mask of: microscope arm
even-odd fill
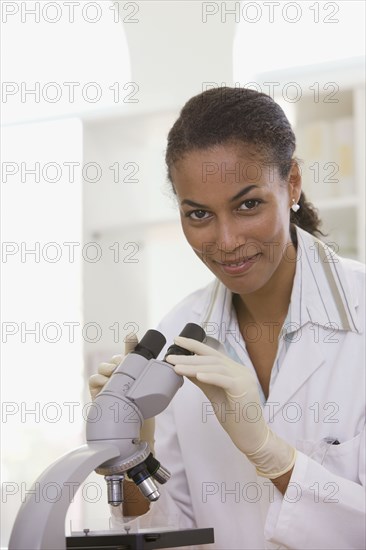
[[[111,444],[99,442],[84,445],[64,455],[46,469],[37,480],[28,494],[16,518],[9,543],[9,550],[66,550],[65,527],[66,514],[75,492],[90,473],[102,463],[119,455],[119,449]],[[57,499],[47,497],[47,490],[55,486],[58,492]]]
[[[144,420],[153,417],[165,409],[183,383],[183,377],[176,374],[172,366],[164,361],[155,360],[165,344],[165,337],[157,331],[149,330],[134,351],[125,357],[102,390],[95,398],[93,405],[89,410],[86,428],[86,444],[64,455],[44,471],[28,494],[17,515],[9,542],[9,550],[65,550],[65,520],[67,511],[74,495],[69,491],[81,484],[93,470],[106,477],[108,489],[108,502],[117,507],[123,500],[123,480],[126,472],[150,501],[158,500],[160,494],[154,481],[163,484],[169,479],[170,473],[152,456],[147,442],[140,441],[140,429]],[[203,341],[205,334],[201,327],[189,323],[180,334]],[[56,500],[47,498],[47,487],[55,486],[61,493]],[[191,353],[173,344],[167,351],[184,354]]]

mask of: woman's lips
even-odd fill
[[[234,262],[223,262],[215,261],[220,267],[225,274],[234,275],[241,274],[249,270],[254,263],[260,258],[261,254],[262,253],[258,253],[248,258],[246,258],[240,261]]]

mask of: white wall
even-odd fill
[[[98,358],[104,354],[104,359],[111,353],[122,353],[123,341],[130,327],[125,324],[135,323],[140,338],[148,328],[156,325],[161,318],[181,298],[212,278],[206,269],[191,251],[180,229],[179,212],[166,177],[164,154],[167,133],[176,116],[177,112],[162,112],[148,116],[125,117],[84,123],[84,164],[95,162],[102,168],[102,176],[97,183],[84,182],[84,242],[98,242],[103,257],[97,263],[84,262],[84,309],[86,321],[97,321],[103,329],[103,336],[99,342],[85,344],[85,351],[89,358],[90,369],[96,369]],[[120,167],[120,181],[114,182],[116,172],[108,168],[117,163]],[[132,172],[129,163],[134,163],[133,182],[123,181]],[[118,322],[119,333],[116,339],[117,326]]]
[[[79,119],[66,119],[61,121],[9,126],[3,130],[3,170],[12,163],[14,174],[3,179],[2,200],[6,206],[2,212],[2,364],[1,377],[2,411],[1,439],[2,451],[2,471],[1,544],[6,545],[17,510],[34,481],[48,465],[71,448],[79,446],[83,440],[83,347],[82,260],[77,252],[82,246],[82,186],[80,169],[75,170],[75,178],[72,182],[64,162],[82,162],[82,125]],[[71,248],[63,243],[75,243],[75,256],[72,261]],[[40,178],[26,170],[34,170],[38,162]],[[46,164],[52,161],[53,165],[46,169]],[[69,330],[74,326],[74,337]]]

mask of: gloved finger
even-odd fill
[[[220,358],[212,356],[201,356],[195,355],[193,356],[177,355],[172,354],[167,356],[165,360],[173,365],[178,363],[182,365],[204,365],[217,364],[222,363]]]
[[[225,398],[225,390],[222,389],[205,382],[200,381],[195,377],[191,377],[187,376],[186,379],[193,383],[197,387],[200,389],[211,402],[222,402]],[[219,392],[223,392],[222,393],[221,397]]]
[[[201,382],[219,387],[227,391],[235,391],[237,383],[237,379],[234,379],[230,376],[225,375],[220,373],[214,373],[198,372],[197,375],[197,380]],[[238,384],[239,393],[243,394],[242,384]]]
[[[138,343],[138,339],[136,334],[135,333],[131,333],[127,335],[125,339],[125,355],[126,355],[135,349],[135,348]]]
[[[89,379],[89,388],[90,394],[93,400],[97,396],[104,386],[105,384],[109,379],[109,378],[100,374],[94,374],[96,375],[92,375]]]
[[[106,377],[110,377],[116,368],[118,366],[114,363],[110,363],[104,362],[105,363],[100,363],[98,367],[98,374],[103,375]]]
[[[174,342],[181,347],[199,355],[208,355],[217,357],[220,356],[226,356],[211,347],[196,340],[179,336],[174,338]]]
[[[208,397],[210,398],[208,395],[207,390],[209,387],[209,385],[202,382],[198,380],[196,376],[186,376],[186,379],[193,383],[196,386]],[[215,391],[217,391],[216,389],[215,387]]]
[[[89,388],[91,389],[95,389],[99,388],[100,389],[107,383],[109,379],[108,377],[101,374],[93,374],[89,379]]]
[[[213,373],[217,373],[222,374],[228,376],[231,374],[225,366],[218,364],[213,364],[211,363],[206,365],[202,364],[197,365],[193,364],[189,365],[182,363],[177,363],[174,367],[174,371],[178,374],[190,377],[197,377],[197,373],[204,373],[208,374]]]
[[[115,355],[111,358],[110,363],[112,363],[116,365],[117,366],[121,363],[124,356],[122,354],[119,354]]]

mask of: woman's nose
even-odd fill
[[[244,245],[246,240],[243,230],[242,224],[238,223],[235,221],[228,222],[227,220],[219,224],[218,223],[217,231],[216,240],[218,248],[222,253],[228,255],[233,253],[239,249]]]

